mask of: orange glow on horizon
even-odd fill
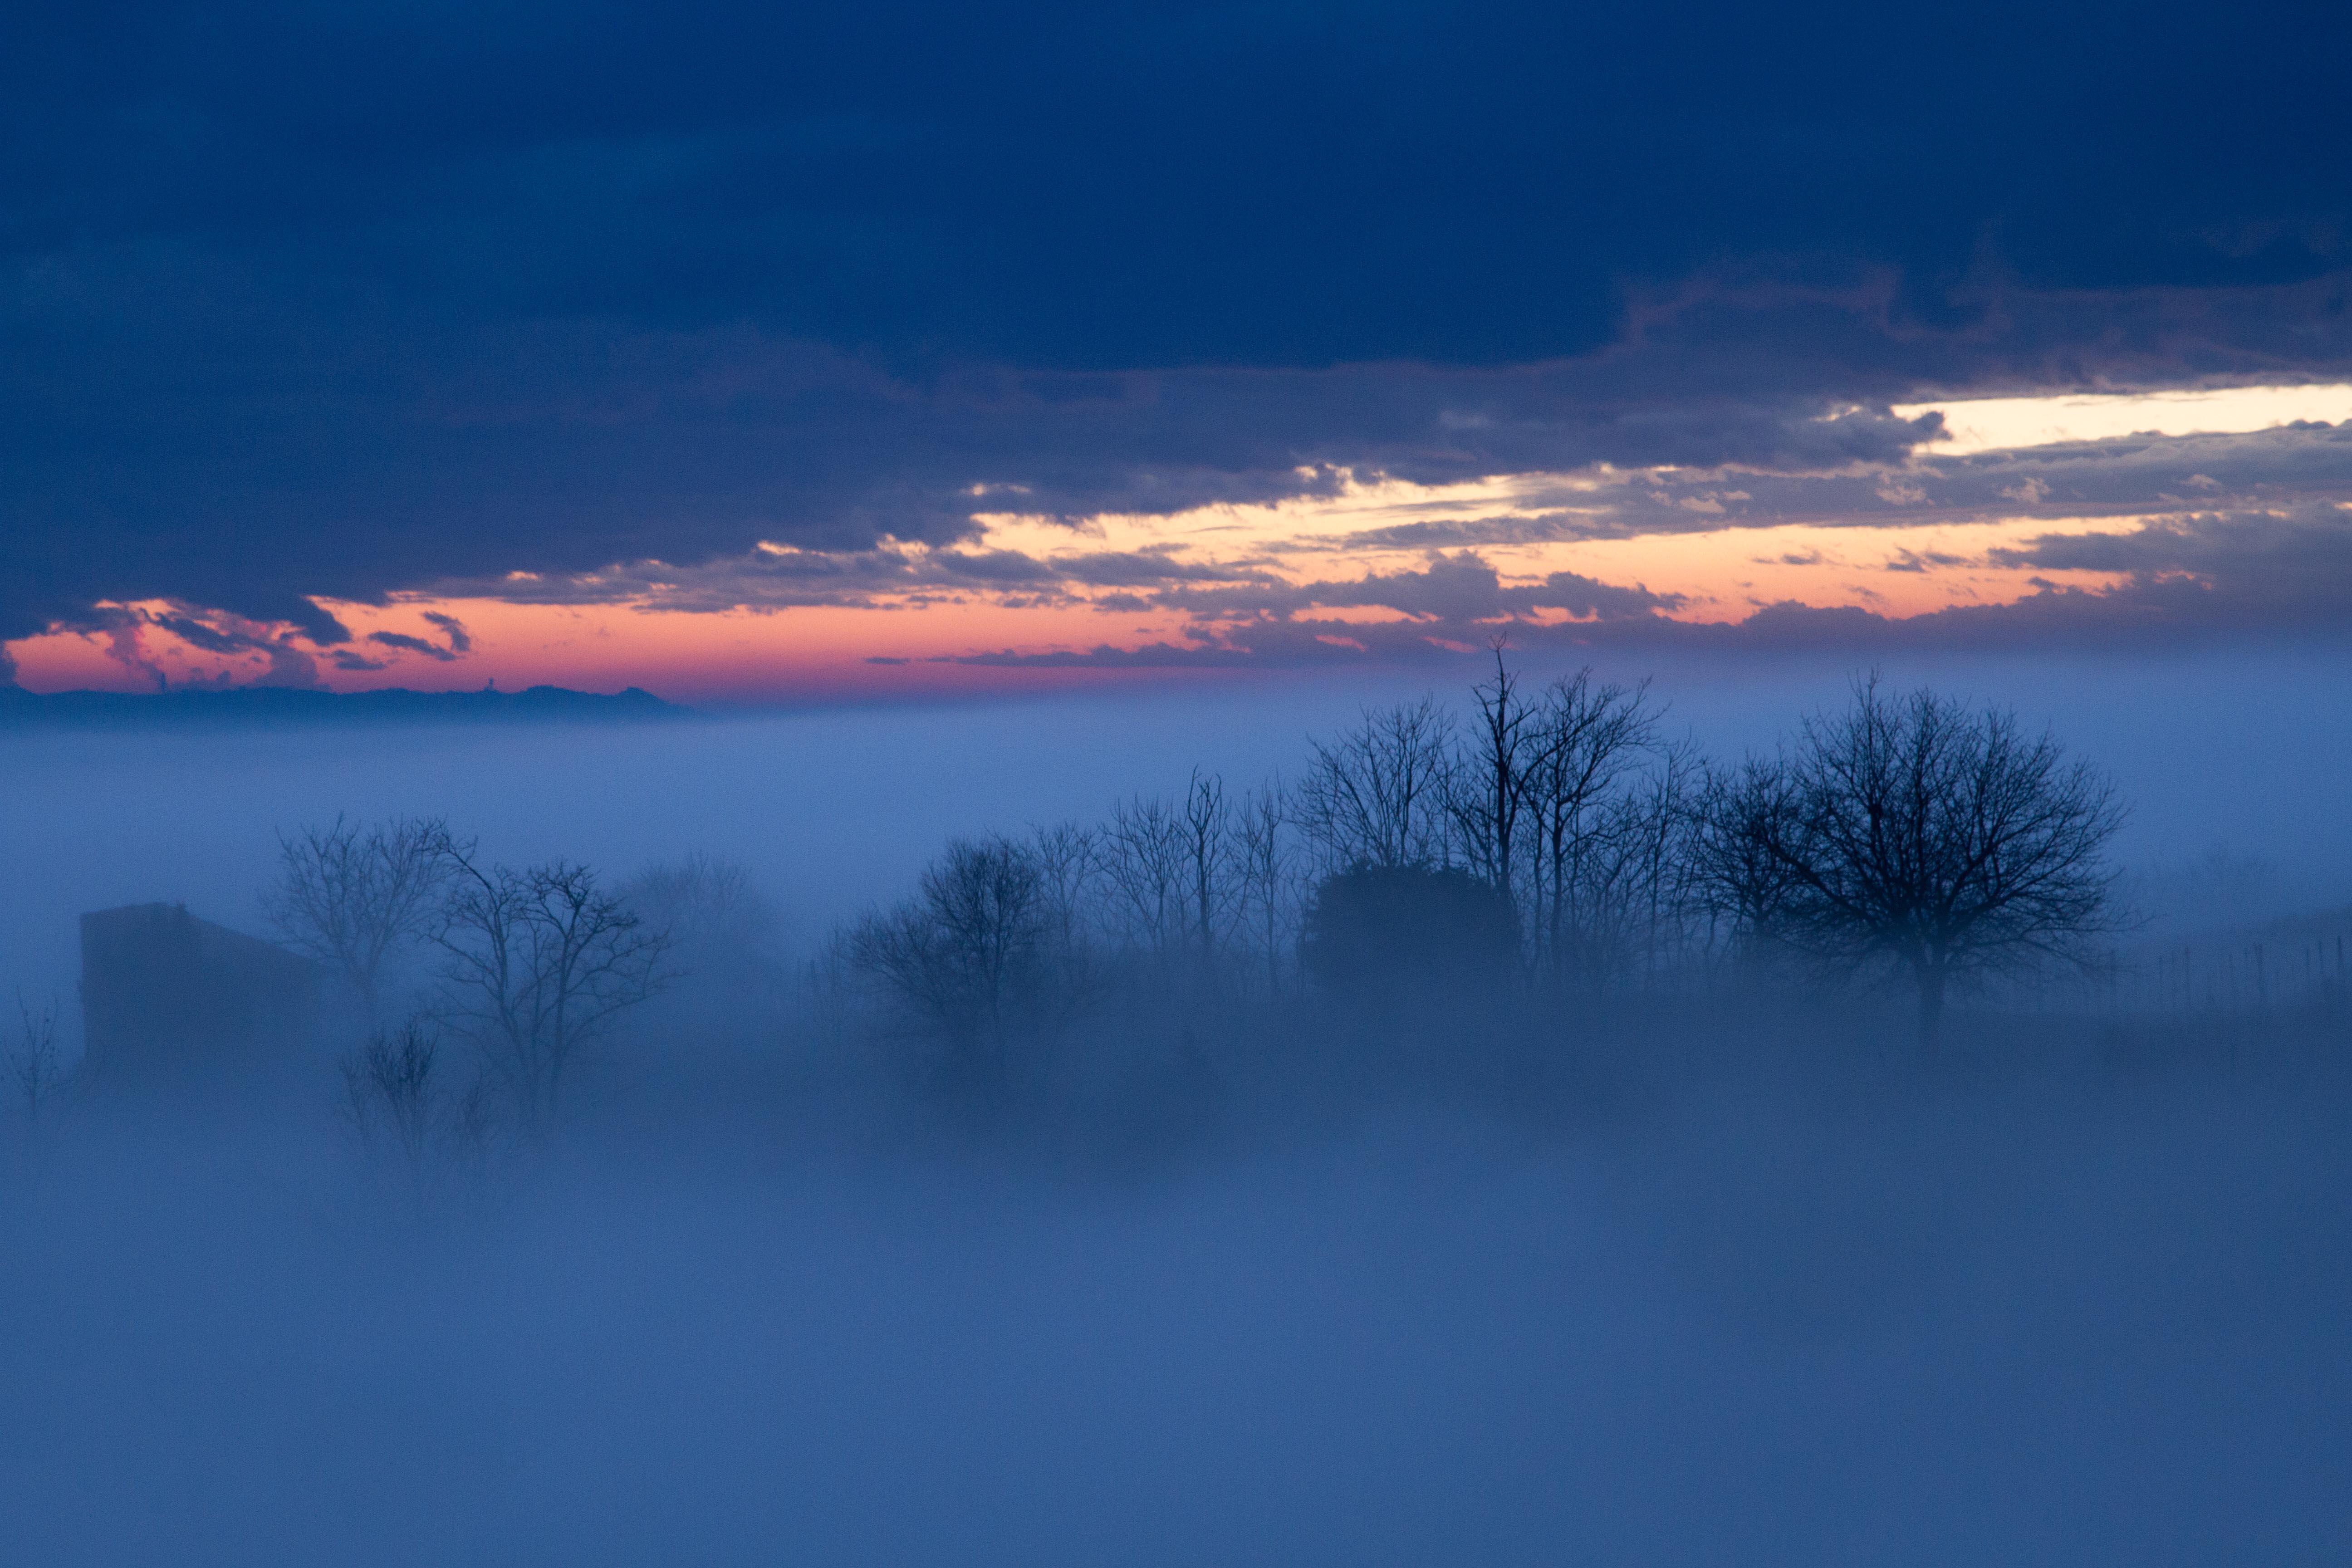
[[[1298,654],[1474,647],[1514,626],[1568,636],[1581,617],[1651,615],[1690,625],[1734,625],[1771,605],[1861,610],[1895,621],[1961,606],[2010,605],[2054,588],[2099,594],[2121,584],[2116,574],[2021,566],[2043,537],[2127,532],[2216,504],[2221,485],[2201,472],[2147,500],[2160,514],[1988,515],[1987,492],[2030,510],[2053,493],[2037,470],[1995,490],[1980,475],[1972,500],[1930,501],[1938,458],[2142,433],[2245,433],[2352,418],[2352,383],[1963,399],[1895,406],[1898,416],[1941,410],[1948,437],[1900,464],[1797,475],[1670,468],[1513,472],[1433,484],[1330,467],[1298,469],[1299,494],[1160,514],[1106,512],[1077,520],[1009,511],[974,515],[972,536],[941,547],[893,540],[840,554],[765,542],[736,558],[699,563],[622,563],[574,578],[526,574],[394,595],[383,605],[318,600],[352,636],[321,647],[291,626],[261,626],[197,605],[100,605],[88,625],[67,625],[5,645],[21,685],[38,691],[276,681],[345,689],[641,686],[678,700],[752,702],[993,689],[1244,665],[1268,644]],[[1133,664],[1013,666],[974,658],[1085,655],[1102,648],[1148,656]],[[1190,664],[1150,656],[1160,647],[1223,656]]]
[[[1627,614],[1647,602],[1675,622],[1728,625],[1779,603],[1912,617],[1956,605],[2011,603],[2051,584],[2097,591],[2112,577],[2003,565],[1996,557],[2042,535],[2130,531],[2139,518],[1810,521],[1610,535],[1611,497],[1656,479],[1600,469],[1577,475],[1517,475],[1434,486],[1346,475],[1326,493],[1258,504],[1216,504],[1171,515],[1105,514],[1076,524],[1010,513],[981,518],[981,537],[951,549],[887,543],[867,556],[824,557],[768,544],[738,562],[682,568],[654,563],[555,584],[527,574],[373,605],[319,600],[352,634],[349,642],[320,647],[294,630],[215,616],[206,623],[226,652],[200,649],[158,623],[174,605],[108,605],[104,629],[60,628],[8,645],[21,684],[36,691],[278,681],[342,689],[560,686],[599,691],[637,685],[679,701],[798,701],[1052,686],[1171,668],[1171,661],[1097,668],[966,663],[974,656],[1224,649],[1247,634],[1363,653],[1416,633],[1435,647],[1472,647],[1514,625],[1558,632],[1598,602]],[[1700,515],[1748,501],[1746,492],[1726,488],[1679,503]],[[762,595],[835,599],[794,605]]]
[[[1219,619],[1162,605],[1140,609],[1097,604],[1108,594],[1081,590],[1052,601],[970,592],[921,603],[685,611],[639,602],[583,605],[517,603],[488,596],[397,598],[386,606],[321,601],[354,635],[340,647],[301,648],[320,684],[342,691],[403,687],[438,689],[551,684],[599,691],[637,685],[680,701],[794,701],[1059,686],[1103,678],[1104,670],[957,663],[969,656],[1216,646]],[[2035,574],[1982,564],[1990,548],[2055,527],[2040,522],[1883,530],[1806,525],[1495,548],[1479,552],[1508,592],[1563,573],[1683,597],[1668,618],[1695,623],[1735,623],[1770,603],[1859,607],[1893,618],[1927,614],[1951,605],[2011,602],[2057,575],[2074,587],[2106,587],[2101,575]],[[158,684],[252,683],[271,678],[268,653],[206,654],[151,626],[128,651],[121,634],[58,630],[8,645],[28,689],[152,689]],[[1292,616],[1326,647],[1360,647],[1355,629],[1408,627],[1428,617],[1381,604],[1322,606],[1310,603]],[[1356,574],[1420,574],[1433,564],[1427,552],[1364,552],[1347,557]],[[458,623],[470,647],[456,653],[424,617],[428,612]],[[442,658],[372,639],[378,632],[444,647]],[[1461,647],[1462,627],[1429,623],[1429,639],[1442,647]],[[1518,623],[1556,628],[1571,622],[1565,611],[1539,611]],[[362,656],[381,668],[338,668],[336,653]],[[1498,616],[1476,625],[1504,630],[1512,621]]]

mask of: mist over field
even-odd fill
[[[2352,5],[1927,7],[1412,1],[1368,5],[268,4],[0,5],[0,1568],[2312,1568],[2352,1550]]]
[[[712,710],[709,722],[661,728],[536,726],[4,734],[0,847],[19,891],[0,912],[0,983],[70,995],[77,912],[145,899],[183,900],[205,917],[250,928],[279,829],[347,814],[443,814],[507,858],[572,856],[619,875],[700,850],[741,862],[806,940],[838,918],[901,890],[948,837],[1097,815],[1118,796],[1178,787],[1196,765],[1243,787],[1298,768],[1307,735],[1340,729],[1363,707],[1431,691],[1461,701],[1473,672],[1416,679],[1239,679],[1223,688],[1119,689],[972,704],[825,709],[786,714]],[[2127,868],[2187,862],[2218,847],[2273,863],[2283,882],[2270,913],[2342,901],[2352,862],[2336,781],[2352,774],[2352,732],[2342,722],[2352,664],[2339,656],[2283,652],[2264,656],[1886,662],[1887,677],[2011,705],[2116,774],[2133,806],[2116,854]],[[1652,679],[1672,730],[1728,757],[1770,747],[1804,710],[1843,700],[1854,666],[1794,658],[1746,670],[1619,659],[1600,671],[1621,682]],[[1558,671],[1530,661],[1531,679]]]
[[[1014,1012],[993,1042],[1028,1065],[980,1092],[915,1020],[843,988],[859,921],[898,908],[950,840],[1086,821],[1212,772],[1238,796],[1421,683],[1266,684],[958,707],[716,715],[661,726],[21,733],[0,737],[1,983],[58,1010],[63,1059],[78,1054],[76,916],[158,900],[259,933],[283,831],[429,814],[504,864],[579,859],[677,925],[676,979],[579,1059],[560,1110],[529,1129],[503,1111],[402,1152],[350,1110],[348,1017],[310,1055],[266,1076],[75,1089],[0,1134],[0,1556],[37,1563],[2305,1563],[2344,1555],[2352,1460],[2351,1011],[2324,957],[2352,878],[2338,784],[2352,758],[2336,664],[2281,655],[2231,661],[1938,666],[1938,690],[2013,708],[2109,773],[2132,812],[2108,849],[2139,923],[2111,941],[2205,956],[2176,1001],[2158,977],[1956,994],[1941,1038],[1923,1045],[1900,990],[1797,976],[1654,991],[1631,986],[1352,1012],[1301,972],[1190,1000],[1194,981],[1091,973],[1085,1010]],[[1657,668],[1664,731],[1732,763],[1848,700],[1851,669],[1786,665],[1732,677]],[[423,951],[397,965],[395,1014],[433,983]],[[2263,991],[2217,988],[2252,945],[2264,945]],[[445,1023],[451,1129],[471,1056]],[[736,867],[719,900],[679,871]],[[1425,683],[1465,710],[1469,679]]]

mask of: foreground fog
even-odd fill
[[[975,1089],[904,1016],[841,1001],[837,929],[904,896],[948,838],[1097,816],[1136,792],[1181,791],[1195,765],[1250,786],[1391,691],[1318,687],[615,727],[2,736],[0,976],[37,1012],[56,997],[63,1059],[78,1054],[75,915],[152,900],[256,931],[281,832],[349,815],[441,814],[500,860],[587,859],[615,881],[701,853],[740,868],[766,918],[688,946],[698,967],[581,1061],[560,1116],[467,1121],[461,1042],[446,1040],[436,1131],[414,1161],[348,1114],[345,1037],[264,1074],[80,1087],[0,1130],[0,1556],[46,1563],[2311,1563],[2352,1550],[2340,1499],[2352,1485],[2352,1079],[2345,973],[2336,670],[2282,658],[2239,670],[2075,668],[2056,683],[1985,664],[1947,688],[2011,703],[2110,771],[2136,813],[2113,847],[2147,922],[2115,939],[2200,956],[2195,978],[1967,995],[1932,1047],[1887,992],[1727,968],[1703,986],[1540,991],[1489,1005],[1451,991],[1352,1012],[1292,973],[1209,982],[1182,966],[1088,971],[1085,1008],[1020,1015],[1021,1071]],[[1675,731],[1734,758],[1844,691],[1843,671],[1680,683],[1660,672]]]
[[[2016,1083],[1889,1081],[1864,1058],[1793,1094],[1748,1071],[1595,1113],[1361,1113],[1344,1126],[1240,1126],[1159,1159],[1101,1145],[1046,1156],[920,1122],[829,1127],[743,1111],[584,1126],[462,1215],[424,1224],[362,1192],[344,1151],[278,1127],[115,1114],[76,1125],[0,1218],[0,1505],[17,1561],[50,1563],[2304,1563],[2343,1554],[2352,1402],[2352,1193],[2341,1078],[2299,1064],[2268,1076],[2181,1068],[2037,1072]]]

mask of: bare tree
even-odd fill
[[[1191,776],[1181,816],[1186,927],[1197,963],[1205,971],[1223,944],[1238,897],[1237,879],[1234,874],[1233,811],[1227,801],[1221,778],[1196,771]]]
[[[1129,941],[1164,963],[1183,944],[1188,927],[1187,823],[1178,809],[1163,798],[1140,796],[1116,805],[1100,838],[1102,873],[1112,896],[1116,914]]]
[[[1298,821],[1329,870],[1359,866],[1393,867],[1437,863],[1446,858],[1446,795],[1452,763],[1453,721],[1431,696],[1414,703],[1366,711],[1359,727],[1328,742],[1310,740],[1309,767],[1297,790]]]
[[[1655,747],[1648,765],[1622,781],[1597,813],[1597,826],[1576,858],[1578,928],[1572,948],[1581,961],[1585,984],[1595,988],[1619,982],[1652,985],[1685,968],[1711,932],[1710,910],[1698,879],[1695,847],[1703,766],[1694,748],[1684,743]]]
[[[1595,684],[1590,668],[1554,681],[1546,691],[1537,721],[1526,798],[1530,831],[1529,928],[1538,956],[1557,973],[1591,971],[1590,957],[1579,952],[1601,921],[1601,904],[1610,881],[1613,822],[1609,805],[1619,787],[1651,759],[1658,717],[1647,698],[1647,685]]]
[[[1478,710],[1467,754],[1448,775],[1447,808],[1467,868],[1495,887],[1517,908],[1517,875],[1525,854],[1526,829],[1549,740],[1542,711],[1521,697],[1519,679],[1506,662],[1502,639],[1493,643],[1495,676],[1473,689]]]
[[[2104,851],[2124,815],[2110,784],[2085,763],[2068,763],[2054,738],[2028,739],[2007,710],[1976,712],[1923,689],[1899,700],[1885,696],[1875,676],[1859,684],[1845,713],[1806,720],[1790,755],[1753,768],[1746,793],[1756,809],[1735,820],[1748,838],[1732,846],[1741,867],[1767,863],[1777,875],[1770,918],[1780,939],[1819,958],[1846,964],[1889,961],[1916,984],[1922,1041],[1936,1038],[1951,978],[2044,961],[2085,962],[2085,940],[2109,925],[2112,873]]]
[[[1054,941],[1073,952],[1085,942],[1087,926],[1102,870],[1101,837],[1095,830],[1076,824],[1065,823],[1034,829],[1028,847],[1043,884]]]
[[[1028,847],[999,837],[979,841],[955,840],[924,874],[916,897],[894,910],[869,916],[850,929],[844,944],[847,964],[879,983],[946,1038],[964,1068],[992,1076],[1006,1067],[1014,1029],[1039,1023],[1055,980],[1054,915],[1047,883]]]
[[[1279,994],[1282,990],[1282,962],[1289,932],[1296,927],[1299,908],[1294,847],[1287,830],[1288,819],[1279,781],[1246,795],[1235,812],[1234,837],[1240,920],[1264,964],[1268,994]]]
[[[17,1039],[7,1053],[6,1065],[9,1079],[21,1106],[28,1128],[36,1127],[62,1084],[63,1076],[56,1043],[57,1006],[54,1001],[37,1010],[19,994],[20,1032]]]
[[[741,864],[698,852],[640,870],[621,888],[622,896],[648,929],[666,932],[669,945],[663,963],[677,982],[643,1032],[674,1041],[681,1055],[693,1048],[718,1049],[730,1043],[751,1049],[767,1039],[792,987],[784,918]]]
[[[649,866],[630,879],[624,892],[630,904],[655,928],[668,933],[674,944],[701,950],[738,949],[763,953],[780,942],[784,921],[782,915],[757,887],[750,872],[741,864],[697,851],[676,862]]]
[[[440,895],[466,852],[440,818],[396,818],[365,828],[339,816],[331,826],[306,828],[280,838],[279,879],[262,897],[267,922],[287,944],[328,966],[352,988],[372,1025],[378,1014],[380,984],[386,962],[402,942],[424,937],[432,926]]]
[[[667,932],[649,928],[624,900],[603,890],[593,869],[562,860],[524,869],[480,866],[469,853],[455,853],[453,885],[429,936],[445,956],[444,994],[449,1016],[472,1035],[516,1096],[526,1121],[537,1125],[555,1110],[562,1077],[582,1048],[608,1031],[624,1013],[651,997],[668,980],[660,965],[669,944]]]
[[[1694,820],[1693,868],[1699,893],[1714,913],[1727,923],[1739,957],[1763,958],[1779,942],[1800,887],[1792,864],[1775,848],[1798,839],[1800,805],[1790,770],[1776,763],[1749,760],[1735,770],[1711,770],[1701,787]]]

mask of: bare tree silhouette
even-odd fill
[[[1790,770],[1776,763],[1750,759],[1736,769],[1709,768],[1695,812],[1694,874],[1702,896],[1729,926],[1737,957],[1754,961],[1768,956],[1779,942],[1798,892],[1799,881],[1793,864],[1775,847],[1795,840],[1800,805]]]
[[[339,816],[331,826],[307,828],[279,838],[280,868],[278,881],[262,896],[263,911],[269,926],[288,945],[332,969],[362,1003],[372,1026],[378,1014],[380,984],[386,961],[401,943],[429,933],[442,892],[470,847],[457,844],[442,818],[396,818],[365,828]]]
[[[1102,837],[1097,830],[1068,822],[1034,829],[1028,847],[1044,886],[1054,942],[1071,950],[1081,944],[1102,875]]]
[[[604,891],[591,868],[562,860],[523,869],[480,866],[468,852],[452,854],[456,876],[429,936],[445,955],[444,993],[448,1016],[478,1040],[493,1068],[514,1092],[527,1124],[539,1125],[555,1110],[562,1078],[583,1047],[607,1032],[625,1011],[650,998],[668,979],[660,967],[670,942],[667,932],[648,928],[621,897]]]
[[[55,1000],[37,1009],[18,994],[20,1023],[18,1037],[7,1053],[5,1065],[9,1080],[22,1109],[28,1129],[37,1127],[47,1109],[62,1087],[63,1074],[56,1041],[58,1009]]]
[[[1495,676],[1472,689],[1477,710],[1467,754],[1448,773],[1446,807],[1467,867],[1517,907],[1517,877],[1527,847],[1527,831],[1540,769],[1549,748],[1543,710],[1522,697],[1519,679],[1505,660],[1505,643],[1498,637],[1494,643]]]
[[[948,1041],[957,1067],[982,1079],[998,1078],[1009,1067],[1012,1032],[1033,1022],[1056,978],[1053,892],[1028,847],[998,837],[980,841],[957,840],[923,875],[917,896],[893,910],[868,916],[847,932],[845,953],[851,967],[873,978]]]
[[[1147,952],[1165,969],[1185,942],[1189,929],[1188,826],[1182,811],[1161,796],[1139,796],[1116,805],[1099,837],[1102,875],[1112,896],[1114,914],[1130,943]]]
[[[1925,689],[1890,700],[1874,676],[1859,684],[1845,712],[1807,719],[1790,752],[1775,762],[1751,763],[1716,802],[1727,815],[1707,836],[1724,863],[1715,880],[1737,890],[1774,937],[1818,958],[1850,965],[1883,960],[1899,968],[1916,985],[1922,1042],[1936,1040],[1951,979],[2044,961],[2085,962],[2087,939],[2109,927],[2112,873],[2103,856],[2124,815],[2110,784],[2085,763],[2068,763],[2054,738],[2026,738],[2007,710],[1975,711]]]
[[[1300,904],[1296,874],[1296,847],[1291,834],[1287,805],[1279,781],[1247,795],[1234,813],[1234,844],[1241,923],[1264,963],[1268,995],[1278,995],[1283,989],[1282,968],[1286,936],[1297,921]]]
[[[1209,975],[1240,900],[1239,879],[1236,874],[1234,811],[1225,795],[1222,778],[1195,770],[1192,774],[1181,812],[1181,855],[1183,873],[1187,934],[1198,975]]]
[[[1445,805],[1453,761],[1453,720],[1433,697],[1366,713],[1358,727],[1329,742],[1310,740],[1310,762],[1297,792],[1297,819],[1328,870],[1359,866],[1396,867],[1441,863],[1447,854]]]
[[[1616,793],[1651,760],[1658,717],[1648,699],[1646,685],[1596,684],[1589,668],[1551,683],[1535,717],[1525,794],[1530,857],[1528,921],[1535,955],[1555,979],[1591,978],[1602,964],[1605,949],[1599,935],[1607,920],[1617,868],[1616,842],[1626,824],[1616,805]]]

